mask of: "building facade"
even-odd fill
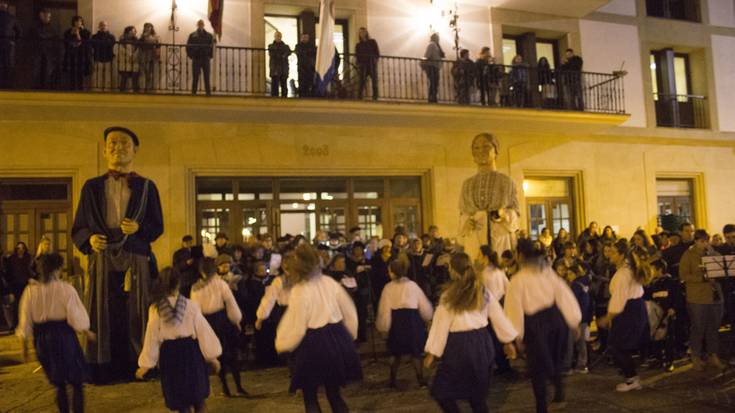
[[[354,51],[359,27],[366,27],[385,55],[411,59],[421,58],[431,32],[438,31],[449,60],[454,60],[454,34],[448,22],[458,15],[458,45],[475,53],[484,45],[502,62],[520,53],[533,67],[540,56],[559,66],[568,47],[584,58],[584,72],[611,74],[619,104],[609,111],[609,96],[591,91],[597,84],[587,78],[585,111],[538,107],[517,108],[425,103],[421,72],[384,72],[394,86],[409,87],[419,98],[381,99],[377,101],[274,99],[262,96],[268,77],[262,74],[246,81],[259,84],[246,96],[197,97],[182,93],[123,94],[119,93],[0,91],[0,241],[5,252],[18,241],[27,241],[33,249],[40,235],[52,234],[56,248],[74,256],[68,233],[84,179],[106,172],[102,152],[102,130],[114,124],[133,128],[142,140],[135,171],[157,181],[164,210],[165,235],[153,246],[161,264],[167,264],[185,233],[208,239],[225,230],[233,242],[261,233],[314,235],[317,230],[344,231],[357,224],[369,234],[388,238],[398,224],[419,235],[435,223],[448,238],[457,235],[459,221],[458,202],[462,181],[475,173],[469,146],[476,133],[488,131],[498,136],[501,143],[498,166],[522,188],[522,227],[535,236],[543,227],[580,231],[592,219],[628,237],[640,226],[650,231],[674,218],[716,232],[735,219],[735,29],[735,3],[731,0],[648,1],[644,0],[496,0],[470,1],[386,0],[342,0],[337,2],[338,34],[334,35],[341,53]],[[226,2],[223,36],[218,46],[220,55],[230,48],[263,49],[275,28],[283,32],[285,39],[316,27],[317,0],[233,0]],[[105,20],[117,36],[123,26],[152,22],[165,42],[173,42],[167,28],[172,8],[169,1],[80,0],[51,2],[58,17],[80,13],[90,24]],[[181,43],[198,18],[206,18],[207,1],[178,0],[176,43]],[[21,21],[28,19],[43,2],[16,2],[13,6]],[[265,55],[250,54],[249,71],[265,70]]]

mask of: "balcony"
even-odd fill
[[[111,47],[111,60],[106,63],[95,61],[94,44],[90,42],[80,58],[75,59],[61,54],[61,44],[46,44],[39,46],[49,52],[47,76],[42,84],[35,58],[18,59],[14,86],[16,90],[70,91],[88,93],[124,93],[137,92],[142,94],[163,95],[191,94],[193,77],[191,60],[187,58],[185,45],[161,44],[159,51],[139,45],[117,43]],[[458,71],[453,70],[456,62],[445,60],[440,62],[437,103],[449,105],[482,106],[479,87],[484,81],[486,93],[485,103],[487,107],[556,110],[620,115],[625,113],[622,77],[612,74],[581,72],[540,71],[533,67],[493,65],[481,76],[473,76],[467,93],[458,93]],[[266,68],[268,52],[264,49],[233,47],[217,47],[211,62],[211,93],[216,96],[270,96],[271,85]],[[381,56],[377,65],[377,100],[381,102],[423,103],[428,101],[429,84],[422,59],[405,57]],[[334,100],[372,100],[372,87],[368,80],[362,97],[360,91],[360,71],[355,54],[341,54],[338,76],[323,97]],[[298,97],[297,79],[290,79],[288,89],[289,98]],[[204,82],[200,79],[197,92],[203,93]],[[23,53],[22,42],[19,46],[19,54]],[[25,49],[27,55],[36,49]]]
[[[689,95],[676,95],[654,94],[656,117],[657,126],[662,127],[708,129],[709,125],[707,113],[707,99],[705,96]]]

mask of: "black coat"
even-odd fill
[[[298,70],[301,72],[314,72],[315,70],[317,50],[316,46],[310,42],[308,43],[300,43],[296,45],[295,49],[295,53],[297,56]]]
[[[214,48],[214,38],[211,34],[204,30],[197,30],[189,35],[186,48],[187,55],[191,60],[197,59],[201,60],[213,58]]]
[[[64,57],[63,64],[65,70],[82,70],[83,74],[87,75],[90,73],[91,55],[91,50],[89,42],[91,35],[88,29],[80,28],[80,39],[77,39],[72,33],[72,29],[68,29],[64,34],[63,38],[64,42]]]
[[[380,54],[379,48],[377,42],[373,39],[366,39],[368,40],[361,41],[357,44],[355,49],[357,64],[361,66],[367,67],[376,65]]]
[[[95,62],[107,63],[111,62],[114,56],[114,47],[116,40],[115,36],[111,33],[98,31],[91,39],[91,45],[93,52],[93,57]]]
[[[21,37],[21,30],[14,15],[4,11],[0,13],[0,67],[7,66],[9,67],[14,65],[14,56],[15,42]]]
[[[289,63],[288,58],[292,52],[289,46],[283,42],[275,42],[275,41],[268,46],[270,77],[279,76],[288,76],[289,72]]]
[[[61,54],[62,44],[59,32],[50,24],[44,24],[39,22],[31,28],[28,33],[28,38],[34,54],[37,56],[43,56],[48,59],[53,63],[58,61]]]
[[[90,242],[91,236],[95,234],[107,235],[109,243],[123,239],[122,231],[118,228],[112,229],[107,228],[105,219],[106,209],[105,184],[107,174],[86,181],[83,186],[72,229],[72,240],[78,249],[85,255],[89,255],[93,252]],[[143,213],[139,223],[140,227],[138,232],[129,236],[122,248],[127,251],[140,255],[150,255],[151,249],[150,244],[160,237],[164,229],[162,212],[158,190],[154,183],[149,181],[147,207]],[[145,178],[138,176],[130,178],[129,183],[131,191],[131,195],[125,216],[131,219],[141,204]]]

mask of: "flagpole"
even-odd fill
[[[176,44],[176,34],[180,29],[177,24],[176,18],[177,6],[176,0],[172,0],[171,5],[171,10],[170,21],[168,29],[171,33],[172,39],[172,45],[167,48],[166,58],[167,60],[167,79],[168,87],[174,91],[180,87],[181,69],[181,51]]]

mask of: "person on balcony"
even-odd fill
[[[309,97],[313,95],[314,84],[315,80],[315,70],[317,50],[308,33],[303,33],[300,38],[300,42],[295,46],[295,52],[297,56],[298,72],[298,93],[300,97]]]
[[[85,79],[90,73],[90,56],[89,41],[91,37],[91,33],[84,26],[84,19],[80,16],[74,16],[71,22],[71,26],[64,34],[65,55],[64,56],[63,67],[68,76],[70,89],[75,90],[83,90]]]
[[[144,77],[145,83],[144,92],[149,93],[154,87],[155,69],[156,63],[160,62],[161,53],[160,39],[156,32],[152,23],[145,23],[140,40],[140,62]]]
[[[280,92],[280,96],[284,98],[288,96],[288,88],[287,86],[289,74],[289,63],[288,59],[292,52],[289,46],[282,41],[282,34],[276,30],[274,37],[274,41],[268,46],[269,64],[271,83],[271,96],[278,97]]]
[[[364,26],[359,29],[359,41],[355,48],[357,64],[359,71],[359,87],[358,98],[362,100],[368,75],[371,79],[372,91],[372,100],[378,100],[378,87],[377,66],[380,53],[378,45],[374,39],[370,37],[368,31]]]
[[[203,20],[197,21],[197,30],[189,35],[186,48],[187,55],[192,61],[192,93],[194,96],[197,92],[200,74],[203,74],[206,95],[211,96],[210,73],[210,61],[213,57],[214,53],[214,36],[205,30],[205,24]]]
[[[538,82],[541,89],[542,101],[544,107],[553,107],[557,96],[554,73],[547,58],[545,57],[541,57],[538,62],[537,68],[538,74]]]
[[[52,15],[49,9],[43,7],[38,14],[38,21],[31,29],[28,35],[33,52],[32,57],[32,69],[33,87],[37,89],[51,89],[54,85],[54,75],[59,63],[60,58],[61,44],[59,33],[55,27],[51,22]]]
[[[93,35],[91,39],[91,43],[93,54],[93,62],[94,60],[92,79],[92,87],[96,89],[107,89],[111,86],[112,70],[112,61],[115,55],[114,50],[116,39],[114,35],[108,31],[108,25],[106,21],[100,21],[98,25],[98,32]]]
[[[437,103],[438,99],[437,97],[438,93],[439,80],[440,72],[445,54],[439,43],[439,33],[433,33],[430,38],[430,42],[426,49],[424,56],[424,60],[420,63],[426,74],[429,82],[428,95],[428,103]]]
[[[492,58],[489,47],[483,47],[475,62],[477,77],[477,86],[480,91],[480,95],[481,105],[485,106],[490,103],[491,99],[488,82],[490,71],[490,59]]]
[[[133,91],[138,93],[139,89],[140,64],[139,62],[139,41],[137,37],[137,29],[133,26],[129,26],[125,28],[123,35],[120,38],[118,50],[118,59],[117,59],[120,82],[119,86],[120,92],[127,92],[128,79],[132,80]]]
[[[583,111],[584,107],[582,84],[582,79],[583,59],[575,54],[572,48],[566,50],[565,55],[565,60],[561,66],[561,75],[563,86],[563,90],[565,98],[565,106],[569,109]]]
[[[474,85],[476,76],[476,66],[469,56],[469,50],[463,48],[460,52],[459,59],[454,62],[452,69],[452,75],[454,79],[455,91],[455,97],[458,104],[466,105],[470,104],[472,87]]]
[[[515,107],[522,108],[527,106],[528,86],[529,79],[528,66],[525,64],[521,55],[516,55],[513,60],[513,64],[509,74],[511,89],[511,96],[512,106]]]
[[[21,32],[20,28],[15,17],[8,12],[9,6],[7,0],[0,0],[0,89],[10,88],[12,81],[13,71],[15,64],[15,43],[20,38]]]

